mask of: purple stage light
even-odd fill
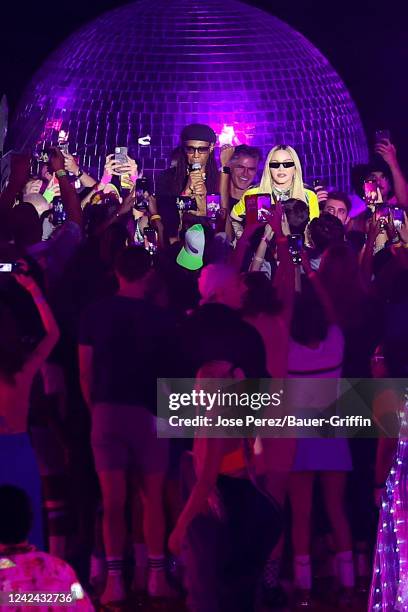
[[[318,176],[342,189],[348,189],[350,164],[366,162],[367,156],[366,142],[358,112],[343,82],[320,52],[299,33],[278,19],[260,10],[233,0],[207,0],[200,2],[193,0],[142,0],[104,14],[72,35],[50,57],[34,77],[22,98],[14,121],[13,142],[17,146],[24,142],[35,120],[38,125],[33,141],[41,147],[44,141],[57,140],[50,126],[60,123],[69,132],[70,152],[78,151],[81,163],[101,173],[105,157],[116,146],[127,146],[131,155],[141,160],[145,172],[154,174],[169,165],[170,152],[177,144],[182,126],[194,122],[208,123],[216,130],[220,143],[246,143],[260,147],[265,154],[274,144],[285,143],[296,147],[303,162],[306,181]],[[138,145],[138,138],[151,135],[151,145]]]

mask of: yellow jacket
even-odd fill
[[[255,186],[250,188],[246,191],[242,197],[233,207],[231,211],[231,217],[233,220],[240,221],[242,220],[246,213],[244,197],[248,195],[255,195],[261,192],[259,186]],[[319,217],[320,213],[319,204],[316,194],[312,191],[305,188],[306,202],[309,207],[309,217],[311,221],[314,218]]]

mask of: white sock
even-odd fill
[[[349,588],[353,588],[355,584],[354,575],[354,567],[353,556],[352,551],[345,551],[336,554],[336,558],[337,576],[339,583],[342,587]]]
[[[294,558],[294,575],[295,587],[304,590],[311,590],[312,585],[311,564],[310,559],[310,555],[296,555]]]
[[[123,557],[107,557],[106,561],[107,565],[108,573],[109,576],[122,576],[123,572],[124,565],[124,561]]]

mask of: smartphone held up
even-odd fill
[[[255,194],[245,196],[246,224],[251,225],[258,223],[267,223],[269,215],[272,213],[273,208],[270,194]]]
[[[301,253],[303,249],[303,236],[300,234],[291,234],[287,236],[288,240],[288,244],[289,252],[291,256],[292,260],[295,265],[300,265],[302,260],[301,259]]]
[[[391,141],[391,137],[390,130],[388,129],[379,129],[375,131],[375,143],[376,145],[381,144],[386,144]]]

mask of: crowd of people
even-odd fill
[[[158,436],[157,379],[194,379],[198,386],[221,380],[293,379],[299,410],[320,411],[337,398],[322,396],[320,384],[296,387],[299,380],[407,378],[408,187],[393,144],[386,137],[377,141],[370,165],[360,167],[351,194],[316,179],[312,186],[305,183],[298,154],[290,145],[274,145],[262,164],[262,151],[250,145],[216,147],[217,136],[207,124],[186,125],[166,169],[151,184],[136,161],[121,149],[107,157],[102,178],[91,176],[68,147],[51,147],[35,170],[29,155],[15,153],[0,205],[0,591],[62,591],[72,593],[72,606],[92,610],[89,594],[105,605],[126,601],[131,592],[145,591],[150,598],[185,599],[190,612],[247,612],[261,610],[313,608],[320,584],[325,581],[327,606],[385,611],[408,609],[406,478],[407,470],[405,395],[384,384],[370,399],[370,410],[384,427],[401,416],[401,438],[275,438],[203,437],[170,439]]]

